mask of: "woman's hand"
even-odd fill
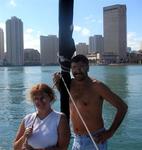
[[[26,138],[28,138],[32,135],[33,129],[34,128],[26,128],[25,133],[24,134]]]

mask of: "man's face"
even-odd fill
[[[89,69],[88,65],[82,62],[76,62],[78,63],[73,62],[71,65],[72,73],[75,79],[80,81],[86,79],[86,77],[88,77],[87,71],[88,73],[88,67]]]

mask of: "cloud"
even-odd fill
[[[83,36],[84,35],[85,36],[89,36],[90,34],[90,30],[86,28],[83,28],[81,32]]]
[[[34,29],[30,28],[29,28],[25,30],[24,35],[24,48],[33,48],[39,50],[40,50],[40,35],[41,35],[40,31],[35,31]]]
[[[35,31],[31,28],[27,28],[29,29],[26,29],[26,33],[30,33],[29,34]]]
[[[81,31],[81,27],[76,25],[74,27],[74,31],[79,32]]]
[[[142,41],[142,37],[138,37],[136,33],[134,32],[128,32],[127,37],[127,43],[128,47],[131,47],[133,51],[134,50],[139,50],[141,46]]]
[[[10,0],[9,4],[13,7],[16,7],[17,5],[15,0]]]
[[[88,15],[90,16],[86,16],[84,19],[88,21],[89,20],[94,20],[94,19],[93,15]]]
[[[100,24],[101,24],[104,22],[100,19],[95,19],[93,15],[88,15],[90,16],[87,16],[84,18],[86,22],[87,20],[87,23],[95,23],[93,22]]]
[[[90,34],[90,30],[88,28],[79,26],[77,25],[74,26],[74,31],[82,35],[83,36],[89,36]]]

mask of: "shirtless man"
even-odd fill
[[[74,77],[71,82],[70,88],[70,92],[75,103],[85,122],[94,139],[98,146],[99,150],[106,150],[107,148],[106,143],[107,139],[111,138],[117,129],[120,125],[127,111],[127,106],[123,100],[117,95],[110,90],[106,85],[101,82],[94,79],[92,79],[88,76],[89,66],[89,62],[87,58],[83,55],[78,55],[74,57],[73,57],[71,61],[71,67],[72,73]],[[72,102],[70,100],[70,115],[75,135],[74,141],[73,145],[72,150],[95,150],[95,145],[94,147],[93,143],[88,135],[88,133],[79,116]],[[109,129],[105,129],[103,120],[102,115],[102,108],[104,100],[108,101],[110,104],[114,106],[117,110],[115,117],[112,124]],[[59,74],[55,73],[54,78],[54,80],[59,80],[60,76]]]

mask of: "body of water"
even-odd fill
[[[34,84],[41,83],[47,83],[52,86],[53,85],[52,78],[53,73],[61,69],[57,66],[49,66],[45,67],[1,67],[0,70],[0,150],[12,150],[12,144],[16,134],[19,125],[23,117],[27,114],[34,111],[34,107],[29,103],[27,101],[27,92]],[[123,99],[128,105],[128,112],[122,124],[113,137],[109,140],[108,145],[108,150],[142,150],[142,116],[141,118],[142,112],[142,66],[91,66],[89,74],[92,77],[102,81],[106,84]],[[110,125],[115,114],[114,108],[105,101],[103,111],[106,129]],[[59,92],[55,90],[57,96],[57,100],[53,106],[56,110],[60,110]]]

